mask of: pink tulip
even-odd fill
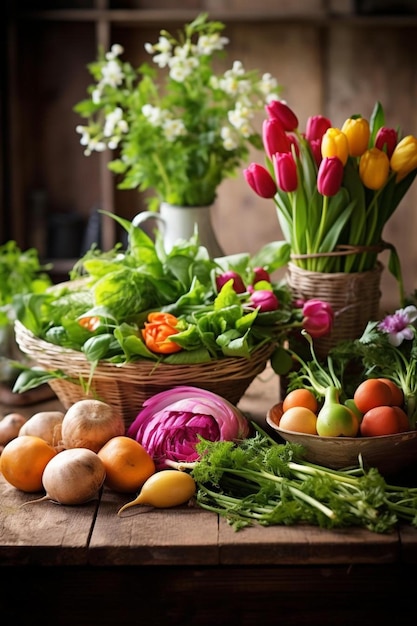
[[[319,167],[322,161],[321,144],[321,139],[313,139],[309,141],[310,148],[317,166]]]
[[[285,131],[293,131],[297,129],[299,123],[297,117],[290,107],[283,101],[277,100],[273,100],[265,107],[268,114],[271,119],[275,119],[279,120],[281,124]]]
[[[288,153],[273,154],[273,162],[275,174],[278,186],[283,192],[292,192],[296,190],[298,185],[297,167],[294,159],[292,155]]]
[[[396,130],[392,128],[382,127],[378,130],[375,140],[375,147],[386,152],[388,158],[391,158],[398,141],[398,135]]]
[[[317,181],[317,186],[319,193],[325,196],[334,196],[339,190],[343,181],[344,169],[343,164],[339,158],[335,156],[336,157],[327,157],[322,160],[318,170]]]
[[[307,121],[305,135],[306,139],[310,142],[314,140],[321,140],[324,134],[332,125],[329,119],[325,117],[320,115],[310,116]]]
[[[270,174],[264,166],[254,163],[252,163],[249,167],[243,170],[244,175],[250,187],[261,197],[267,199],[273,198],[278,190],[275,182]]]
[[[326,302],[316,299],[312,299],[305,302],[303,306],[303,326],[312,338],[318,338],[326,335],[330,333],[332,329],[334,320],[334,313],[330,304]]]
[[[272,155],[278,152],[291,152],[291,146],[290,141],[279,119],[270,119],[264,120],[263,125],[263,142],[266,153],[269,158],[272,159]]]

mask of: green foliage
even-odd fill
[[[236,530],[255,524],[266,525],[307,523],[326,528],[360,526],[377,533],[390,532],[401,519],[417,527],[417,489],[405,488],[386,484],[384,479],[374,467],[366,473],[360,464],[355,468],[343,470],[333,470],[309,463],[303,459],[303,450],[299,445],[277,443],[262,430],[257,424],[253,423],[256,435],[238,443],[227,441],[210,442],[202,439],[196,447],[201,459],[193,465],[192,474],[198,485],[197,502],[202,508],[215,512],[224,517]]]
[[[251,304],[249,291],[237,295],[229,280],[218,293],[215,276],[237,267],[246,287],[251,285],[254,275],[255,261],[262,259],[265,270],[271,273],[277,266],[281,247],[270,244],[253,258],[248,254],[226,256],[212,261],[204,247],[200,246],[197,235],[176,245],[167,253],[160,244],[160,234],[154,243],[147,234],[122,218],[114,217],[128,232],[128,248],[124,252],[118,244],[111,252],[100,253],[97,249],[90,250],[77,263],[71,273],[71,280],[42,294],[33,293],[17,296],[14,305],[16,318],[37,337],[59,346],[83,352],[93,368],[102,360],[121,365],[138,359],[175,364],[205,363],[210,360],[225,357],[250,358],[254,350],[267,343],[280,347],[290,327],[301,325],[301,309],[293,309],[290,290],[284,282],[269,284],[281,304],[276,311],[262,312]],[[156,311],[171,313],[178,319],[176,342],[183,348],[180,352],[164,356],[151,352],[144,343],[141,332],[150,312]],[[35,385],[40,377],[34,376],[31,380],[27,376],[16,382],[15,391],[27,390],[29,384]],[[88,329],[78,320],[92,317],[98,318],[99,323]]]
[[[159,70],[144,62],[138,70],[120,59],[123,48],[116,43],[106,55],[101,49],[97,61],[87,66],[96,83],[88,88],[90,98],[75,105],[75,111],[88,120],[86,125],[77,127],[86,155],[109,148],[119,150],[116,157],[108,166],[119,178],[121,189],[153,190],[156,195],[151,201],[151,209],[156,208],[157,200],[183,206],[201,206],[211,204],[215,199],[217,187],[223,179],[234,175],[237,168],[247,156],[251,147],[262,148],[260,135],[253,125],[254,112],[262,110],[268,98],[279,93],[279,85],[270,75],[260,75],[256,70],[246,71],[238,60],[227,72],[217,74],[215,70],[215,57],[221,56],[228,40],[220,35],[225,27],[220,21],[209,21],[206,14],[201,14],[175,37],[162,29],[158,43],[144,45]]]

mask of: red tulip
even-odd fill
[[[294,112],[288,106],[284,101],[274,100],[267,105],[266,106],[266,110],[270,118],[279,120],[281,124],[285,131],[295,131],[298,127],[298,119]]]
[[[273,164],[277,183],[280,189],[285,192],[292,192],[296,190],[298,185],[297,167],[294,159],[292,155],[288,153],[278,153],[273,156]]]
[[[334,196],[339,190],[343,180],[344,168],[341,160],[337,157],[327,157],[322,160],[319,168],[317,178],[317,186],[319,193],[325,196]]]
[[[398,142],[398,137],[397,132],[394,128],[381,127],[378,131],[375,140],[375,147],[386,152],[388,158],[391,158],[393,152]]]
[[[317,166],[320,166],[321,160],[322,162],[321,143],[321,139],[310,139],[309,142],[310,148]]]
[[[272,155],[278,152],[290,152],[291,148],[290,141],[279,119],[274,118],[270,119],[264,120],[263,125],[263,144],[268,157],[272,160]]]
[[[310,142],[313,140],[321,140],[325,132],[332,126],[330,120],[326,117],[319,115],[314,116],[310,116],[307,121],[305,135],[306,139]]]
[[[243,170],[246,180],[250,186],[260,197],[268,199],[273,198],[278,190],[275,182],[270,174],[264,166],[254,163],[252,163],[249,167]]]

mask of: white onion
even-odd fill
[[[42,481],[46,494],[45,498],[64,505],[73,505],[82,504],[94,498],[98,493],[105,479],[105,468],[103,463],[96,453],[88,449],[82,448],[64,450],[51,459],[46,466],[42,477]]]
[[[55,448],[59,448],[61,441],[61,430],[64,413],[60,411],[42,411],[31,416],[20,429],[19,436],[28,435],[38,436],[46,441]]]
[[[68,409],[62,422],[62,444],[65,449],[76,448],[87,448],[97,453],[107,441],[116,436],[120,436],[125,434],[125,427],[123,419],[111,406],[103,402],[92,399],[85,399],[77,402]]]

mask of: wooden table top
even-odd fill
[[[198,507],[186,506],[165,510],[134,507],[118,518],[117,510],[132,497],[104,489],[101,498],[80,506],[61,506],[48,501],[21,507],[23,503],[35,499],[37,495],[20,493],[0,477],[0,565],[83,565],[106,566],[131,565],[196,565],[200,566],[291,565],[417,563],[417,529],[403,526],[388,534],[377,534],[358,528],[339,529],[331,531],[304,525],[295,526],[251,527],[237,532],[223,519]],[[278,400],[278,381],[267,369],[251,386],[239,404],[240,408],[263,425],[267,409]],[[18,408],[28,416],[42,409],[49,410],[59,408],[60,404],[55,398],[39,405]],[[2,406],[3,413],[10,412],[11,407]]]

